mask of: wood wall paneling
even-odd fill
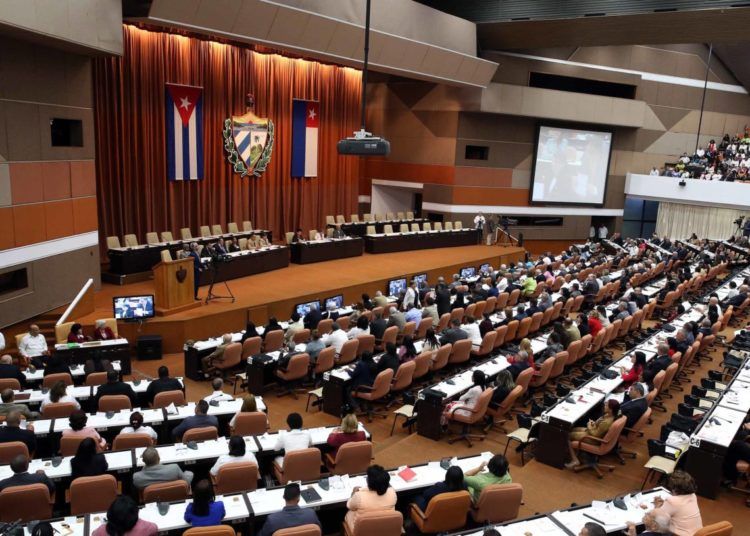
[[[46,240],[51,240],[76,234],[74,224],[73,203],[70,199],[66,200],[43,203],[46,229]]]
[[[76,198],[72,200],[73,205],[74,227],[75,234],[78,234],[97,230],[98,226],[97,207],[97,201],[95,197],[87,197],[83,198]]]
[[[11,198],[14,205],[39,202],[43,201],[44,197],[44,189],[42,171],[42,164],[39,162],[15,162],[9,164],[9,168],[11,189]]]
[[[18,247],[41,242],[46,240],[45,210],[43,202],[12,207],[15,239],[15,246]]]

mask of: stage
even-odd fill
[[[134,344],[139,335],[162,335],[164,353],[180,352],[187,339],[200,339],[242,329],[249,318],[262,326],[271,315],[281,320],[288,320],[295,304],[342,294],[346,304],[358,302],[363,291],[373,295],[378,290],[385,291],[388,280],[426,273],[431,284],[441,275],[448,279],[462,267],[469,266],[479,267],[482,263],[490,263],[493,267],[523,258],[525,250],[519,247],[473,245],[468,246],[361,256],[311,264],[297,265],[229,281],[229,285],[236,301],[221,299],[174,315],[150,319],[141,324],[119,323],[118,332]],[[95,312],[73,320],[81,322],[88,331],[96,319],[112,317],[112,298],[116,296],[154,294],[153,279],[124,285],[102,284],[102,289],[95,294]],[[216,284],[215,294],[226,294],[223,284]],[[205,299],[208,287],[201,287],[199,295]]]

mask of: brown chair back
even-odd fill
[[[276,530],[271,536],[321,536],[321,528],[315,524],[308,524]]]
[[[414,360],[415,366],[413,374],[412,380],[416,380],[423,377],[430,371],[430,367],[432,363],[432,351],[427,351],[419,354]]]
[[[392,380],[395,372],[389,368],[380,372],[373,383],[372,390],[365,392],[357,392],[356,396],[363,399],[371,401],[378,400],[387,395],[390,391]]]
[[[92,372],[87,375],[85,381],[85,386],[97,386],[104,385],[107,381],[107,372]]]
[[[242,359],[245,360],[251,356],[261,354],[262,338],[258,336],[255,337],[251,337],[245,340],[242,344]]]
[[[185,480],[177,480],[152,484],[144,488],[142,492],[142,499],[144,503],[155,502],[169,502],[186,500],[190,495],[190,489],[189,485]]]
[[[83,441],[84,437],[77,437],[63,436],[60,440],[60,448],[59,446],[60,455],[64,457],[67,456],[72,456],[76,454],[79,444]],[[97,444],[97,450],[100,450],[98,443]]]
[[[234,462],[221,465],[214,481],[214,490],[217,495],[256,490],[259,476],[259,470],[257,464],[250,462]]]
[[[283,471],[277,474],[278,480],[284,485],[291,481],[303,481],[318,480],[320,476],[321,454],[319,449],[313,447],[289,452],[285,454],[283,464]]]
[[[23,522],[42,519],[48,519],[52,517],[52,501],[48,487],[44,483],[8,487],[0,493],[0,521],[10,523],[19,520]]]
[[[24,455],[28,461],[30,458],[30,454],[25,443],[18,441],[12,441],[5,443],[0,443],[0,464],[7,465],[18,455]]]
[[[393,325],[387,328],[384,333],[382,339],[381,343],[381,347],[385,347],[387,343],[391,343],[395,344],[397,339],[398,333],[398,326]]]
[[[356,523],[352,531],[348,525],[344,522],[345,536],[402,536],[403,516],[398,510],[392,510],[380,511],[364,511],[358,515]]]
[[[21,385],[18,379],[14,378],[0,378],[0,393],[6,389],[11,389],[17,391],[21,390]]]
[[[521,372],[518,376],[516,380],[516,385],[522,386],[524,390],[523,392],[526,393],[528,389],[529,385],[534,374],[534,370],[530,367]]]
[[[508,484],[493,484],[485,487],[482,491],[472,511],[472,518],[478,523],[500,523],[514,519],[518,516],[519,509],[522,502],[523,492],[523,486],[518,483],[510,483]]]
[[[218,432],[216,428],[212,426],[208,426],[204,427],[193,428],[188,430],[183,434],[181,441],[186,444],[189,441],[196,441],[216,439],[218,438]]]
[[[392,381],[391,390],[395,392],[402,391],[408,388],[412,383],[416,364],[414,360],[410,360],[400,365]]]
[[[339,355],[338,362],[339,365],[342,365],[350,363],[356,359],[359,342],[358,338],[354,338],[345,342],[342,346],[341,351]]]
[[[548,380],[552,380],[562,375],[569,357],[568,352],[564,351],[560,351],[554,356],[547,359],[554,359],[554,363],[550,371]]]
[[[126,409],[132,409],[131,399],[125,395],[105,395],[100,398],[98,404],[98,411],[102,412],[113,411],[118,411]]]
[[[222,360],[213,362],[214,367],[220,370],[227,370],[239,366],[241,362],[242,352],[243,347],[240,342],[228,344],[224,351]],[[281,335],[283,340],[283,331]],[[273,331],[269,336],[274,333]]]
[[[458,491],[438,494],[431,499],[423,516],[416,513],[417,505],[412,505],[412,519],[422,533],[438,533],[447,532],[463,528],[466,523],[466,517],[471,506],[471,497],[467,491]]]
[[[73,385],[73,381],[72,376],[68,373],[55,373],[45,376],[43,379],[42,387],[48,389],[52,387],[53,385],[59,381],[63,381],[68,386]]]
[[[78,515],[97,512],[107,511],[109,507],[116,498],[118,494],[118,484],[116,479],[113,475],[107,474],[102,475],[76,478],[71,482],[69,491],[70,495],[70,511],[71,515]]]
[[[519,326],[520,322],[517,320],[511,320],[507,325],[507,329],[505,339],[506,342],[510,342],[514,340],[518,331]]]
[[[418,325],[415,335],[414,339],[423,339],[426,335],[427,330],[432,327],[432,317],[427,317],[421,319]]]
[[[233,434],[243,436],[252,436],[264,434],[268,428],[268,419],[266,414],[261,411],[257,411],[253,412],[241,412],[236,415],[233,428]]]
[[[493,351],[497,334],[494,330],[489,330],[484,336],[481,344],[478,350],[472,352],[473,355],[481,357],[489,355]]]
[[[448,363],[452,365],[463,363],[469,361],[472,347],[472,343],[470,339],[464,339],[455,342],[452,347],[451,354],[449,358]]]
[[[164,391],[156,394],[152,405],[153,408],[165,408],[173,403],[177,406],[183,406],[187,404],[184,392],[181,390],[173,390],[169,391]]]
[[[720,521],[703,527],[696,532],[695,532],[693,536],[731,536],[733,532],[733,526],[730,522],[726,521]]]
[[[484,418],[490,403],[494,390],[493,388],[486,388],[480,395],[473,409],[464,408],[461,410],[470,412],[469,415],[465,415],[458,413],[451,413],[450,418],[455,421],[468,424],[472,424],[478,422]]]
[[[365,352],[370,353],[374,352],[375,345],[376,341],[374,335],[359,335],[357,338],[358,342],[357,355],[360,356]]]
[[[113,441],[112,448],[113,451],[131,450],[137,448],[143,448],[153,446],[154,442],[151,436],[146,433],[131,433],[129,434],[120,434],[115,437]]]
[[[346,443],[339,447],[334,462],[334,467],[331,472],[336,475],[353,474],[364,473],[371,464],[373,451],[373,444],[369,441],[357,441]]]
[[[284,337],[284,330],[274,330],[267,333],[264,340],[263,347],[263,352],[271,352],[279,350],[282,348]]]
[[[335,347],[327,347],[319,352],[315,365],[313,372],[316,374],[321,374],[332,369],[335,364]]]
[[[439,333],[446,329],[450,320],[450,313],[444,313],[444,314],[440,316],[438,324],[435,330],[435,333]]]
[[[495,417],[501,417],[509,413],[518,399],[524,392],[524,388],[520,385],[516,385],[505,398],[496,409],[492,411]]]
[[[308,373],[310,362],[310,356],[306,353],[301,353],[292,356],[288,363],[286,370],[277,369],[276,373],[278,377],[285,381],[295,381],[306,377]]]
[[[437,351],[435,359],[431,365],[431,371],[435,371],[443,369],[447,364],[451,354],[452,350],[452,344],[445,344],[440,347]]]
[[[303,329],[298,331],[294,334],[292,339],[295,344],[305,343],[310,340],[311,330],[307,329]]]
[[[498,349],[504,344],[508,328],[506,324],[501,326],[498,326],[495,330],[496,335],[493,346],[493,349]]]
[[[580,445],[582,449],[590,453],[601,456],[607,454],[613,450],[617,444],[620,436],[625,426],[627,419],[624,415],[614,421],[603,438],[601,443],[594,445],[585,442],[581,442]]]
[[[333,319],[323,319],[319,321],[317,328],[318,331],[321,336],[330,333],[332,329]]]

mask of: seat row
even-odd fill
[[[124,247],[136,247],[140,245],[138,238],[135,234],[125,234],[121,243],[119,236],[107,236],[107,247],[110,249],[120,248],[124,242]],[[151,245],[167,242],[171,242],[175,240],[171,231],[163,231],[159,234],[155,232],[146,232],[146,244]],[[219,236],[226,234],[221,224],[215,224],[211,226],[205,225],[200,226],[200,234],[198,238],[207,238]],[[227,226],[227,232],[230,234],[236,234],[242,232],[253,232],[252,221],[243,221],[241,230],[236,222],[230,222]],[[180,240],[192,240],[193,238],[190,228],[180,228]]]
[[[370,222],[381,221],[414,220],[415,216],[413,211],[406,211],[402,212],[388,212],[384,214],[377,214],[367,213],[363,214],[361,220],[359,214],[351,214],[349,222],[346,221],[344,215],[335,215],[337,216],[330,215],[326,216],[326,225],[332,225],[350,223]]]

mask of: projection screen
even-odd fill
[[[531,203],[547,204],[603,205],[604,201],[611,152],[612,132],[580,129],[554,126],[540,125],[538,128],[532,175]]]

